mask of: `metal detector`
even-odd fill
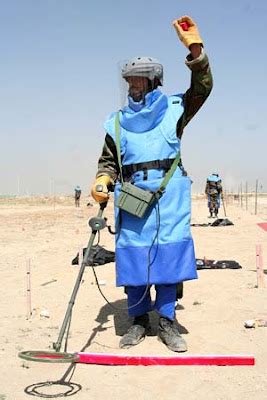
[[[30,361],[57,363],[69,363],[76,362],[79,358],[78,353],[67,353],[67,342],[70,326],[72,314],[72,311],[84,272],[96,234],[107,226],[106,219],[102,218],[103,212],[108,202],[104,203],[100,203],[100,207],[97,216],[90,219],[89,224],[92,230],[88,243],[79,271],[76,281],[65,315],[59,334],[57,341],[53,345],[54,351],[22,351],[17,355],[21,358]],[[62,346],[62,342],[65,334],[66,334],[64,352],[60,351]]]
[[[225,217],[227,217],[226,213],[226,209],[224,199],[224,197],[222,197],[222,201],[224,212]]]

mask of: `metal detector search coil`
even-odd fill
[[[44,362],[53,363],[71,363],[79,361],[79,357],[78,353],[74,353],[45,351],[22,351],[17,355],[21,358],[28,361]]]
[[[153,203],[157,198],[155,193],[141,189],[128,182],[124,182],[121,187],[121,192],[118,197],[115,204],[120,209],[140,218],[144,216],[148,209]]]

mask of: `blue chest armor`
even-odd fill
[[[172,284],[197,278],[193,240],[190,231],[191,203],[191,181],[187,176],[183,176],[181,169],[177,168],[167,185],[165,192],[158,202],[152,205],[148,213],[141,219],[119,209],[115,206],[116,232],[116,280],[117,286],[139,286],[148,284],[148,265],[150,270],[149,277],[149,284]],[[156,160],[174,159],[180,148],[180,141],[176,135],[176,125],[183,112],[182,98],[178,95],[169,97],[164,96],[162,103],[165,108],[162,113],[156,112],[161,117],[155,122],[152,116],[152,121],[148,121],[150,115],[149,111],[144,117],[139,111],[138,119],[134,121],[135,115],[128,121],[122,113],[120,122],[121,126],[121,149],[122,165],[129,165]],[[146,173],[142,171],[135,172],[131,178],[131,182],[138,187],[153,191],[158,189],[166,172],[162,169],[149,169]],[[115,118],[116,114],[112,114],[104,125],[106,132],[115,140]],[[121,185],[119,181],[115,186],[114,194],[115,200],[120,193]],[[126,129],[130,126],[135,131]],[[142,125],[142,117],[146,122]]]

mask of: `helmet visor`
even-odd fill
[[[135,58],[125,61],[119,63],[120,75],[120,90],[121,106],[124,107],[128,102],[128,95],[136,102],[142,101],[147,93],[163,83],[163,68],[159,61],[153,58],[147,57],[135,57]]]

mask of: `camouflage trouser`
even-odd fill
[[[220,207],[220,198],[219,194],[209,194],[208,197],[208,208],[211,210],[209,211],[214,211]]]
[[[80,194],[79,196],[75,195],[75,206],[78,207],[80,206]]]

